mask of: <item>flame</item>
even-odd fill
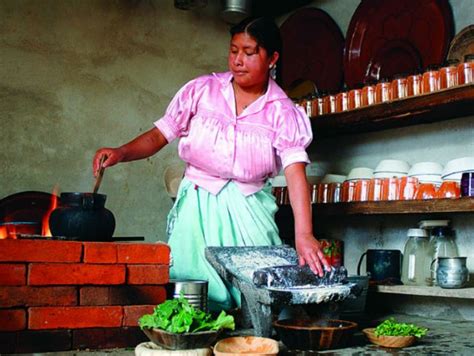
[[[43,217],[42,222],[42,230],[41,235],[44,236],[48,236],[48,237],[52,236],[49,226],[49,218],[53,210],[57,208],[58,202],[58,194],[59,188],[57,184],[53,189],[51,201],[49,209]]]
[[[5,239],[9,237],[7,226],[0,226],[0,239]]]

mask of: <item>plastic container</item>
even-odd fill
[[[402,280],[403,284],[408,285],[423,286],[431,284],[430,261],[431,262],[428,252],[428,248],[429,240],[427,231],[423,229],[408,229],[408,239],[405,245],[402,269]]]
[[[450,228],[446,226],[438,226],[430,229],[430,238],[428,248],[428,255],[431,262],[429,262],[431,266],[431,284],[436,284],[436,274],[438,266],[438,262],[436,259],[440,257],[458,257],[458,249],[456,244],[454,240],[454,231]]]

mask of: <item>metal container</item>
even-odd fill
[[[182,279],[171,279],[169,282],[169,293],[171,298],[179,298],[182,294],[189,302],[193,306],[207,312],[208,310],[208,281],[204,280]]]
[[[438,263],[438,267],[436,272],[436,276],[437,284],[442,288],[454,289],[457,288],[463,288],[466,284],[469,279],[469,272],[466,266],[466,261],[467,257],[437,257]]]

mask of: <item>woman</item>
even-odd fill
[[[295,220],[295,242],[300,264],[308,264],[313,271],[321,276],[329,266],[312,231],[312,218],[309,190],[304,167],[309,161],[305,148],[311,143],[312,135],[309,118],[296,107],[270,76],[278,60],[281,47],[281,40],[278,27],[271,20],[264,18],[250,18],[231,28],[231,40],[228,58],[229,72],[202,76],[189,82],[175,95],[163,117],[155,123],[155,127],[119,148],[103,148],[97,151],[93,163],[93,170],[97,175],[101,158],[105,156],[104,167],[109,167],[118,163],[150,157],[172,140],[179,138],[179,155],[186,163],[185,175],[179,189],[177,198],[168,218],[167,230],[173,258],[171,278],[209,279],[210,309],[230,309],[233,305],[231,294],[239,305],[239,293],[224,283],[204,257],[204,247],[209,246],[252,246],[281,244],[274,218],[277,208],[269,180],[283,167]]]

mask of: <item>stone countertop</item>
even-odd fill
[[[429,330],[427,335],[412,346],[402,349],[389,349],[370,344],[365,338],[361,331],[356,332],[352,340],[351,344],[344,348],[321,351],[310,351],[302,352],[288,351],[282,344],[280,355],[314,355],[318,354],[325,355],[397,355],[446,355],[450,354],[457,355],[472,355],[474,352],[474,339],[473,335],[474,327],[474,322],[438,320],[399,314],[393,314],[389,315],[385,315],[381,318],[370,318],[370,322],[359,322],[359,331],[366,327],[371,327],[383,320],[390,317],[394,317],[397,321],[413,323],[420,326],[427,327]],[[99,350],[91,350],[73,351],[27,354],[15,354],[16,356],[21,355],[30,355],[38,356],[42,355],[61,356],[134,356],[134,348],[127,349]],[[233,335],[247,335],[251,334],[251,329],[245,330],[237,330]]]

